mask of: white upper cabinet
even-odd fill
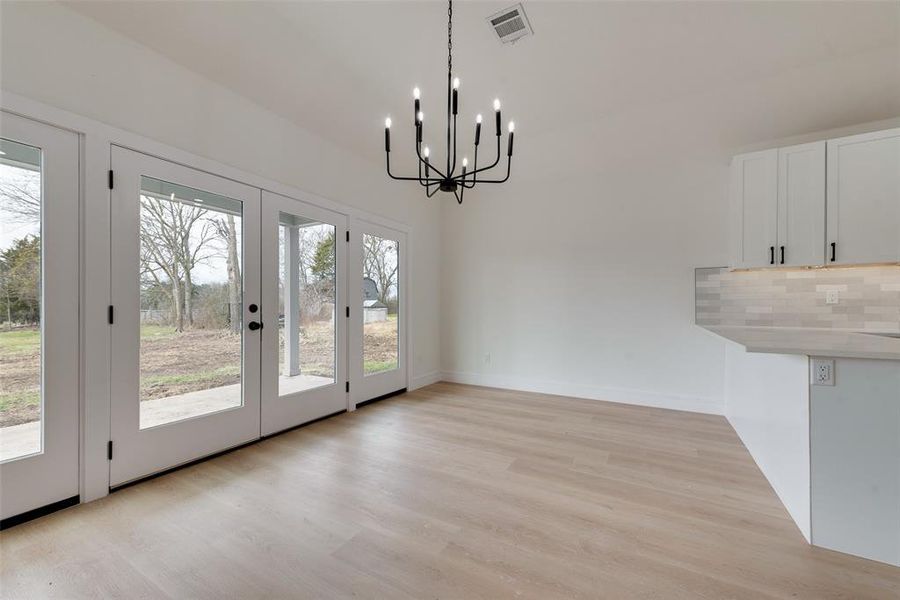
[[[767,266],[775,264],[777,225],[777,208],[778,188],[777,184],[778,164],[778,150],[774,149],[735,156],[732,162],[731,191],[732,233],[732,267],[737,268],[747,268]]]
[[[731,251],[733,268],[753,268],[775,266],[806,266],[900,262],[900,128],[739,155],[732,159],[730,199],[732,216]]]
[[[828,163],[827,186],[827,264],[852,264],[900,261],[900,129],[893,129],[831,140],[827,141]]]
[[[824,244],[826,223],[825,202],[826,143],[822,141],[778,149],[778,208],[776,261],[778,265],[795,266],[822,265],[825,260],[825,249]]]

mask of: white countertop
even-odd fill
[[[812,356],[900,360],[900,339],[867,333],[824,329],[774,327],[730,326],[703,326],[707,330],[741,345],[751,352],[807,355]]]

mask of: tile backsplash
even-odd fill
[[[751,326],[820,328],[875,332],[900,332],[900,265],[819,269],[730,271],[726,268],[702,268],[695,271],[696,324],[703,326]],[[837,304],[826,304],[826,296],[829,291],[837,292]]]

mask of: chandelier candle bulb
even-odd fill
[[[501,134],[501,105],[499,99],[495,99],[493,105],[495,112],[495,125],[496,135],[499,137]]]
[[[508,151],[507,153],[508,157],[511,157],[513,153],[513,148],[514,132],[512,128],[510,128],[508,139]]]
[[[482,119],[482,115],[478,114],[476,117],[476,124],[474,144],[476,146],[478,146],[480,142],[481,129]]]
[[[417,144],[421,144],[421,143],[423,139],[423,127],[421,121],[419,121],[416,125],[416,138]]]
[[[390,134],[391,120],[389,116],[385,121],[385,151],[390,153]]]
[[[430,151],[428,147],[426,146],[423,153],[424,157],[425,167],[425,172],[427,178],[430,174],[430,158],[429,160]]]

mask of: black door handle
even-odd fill
[[[785,246],[781,246],[780,249],[780,264],[785,264]]]
[[[775,248],[774,246],[770,246],[770,264],[773,265],[775,264]]]
[[[835,263],[836,259],[836,244],[837,243],[833,242],[830,244],[831,248],[831,256],[830,261]]]
[[[262,328],[263,327],[262,323],[254,321],[252,321],[248,323],[248,328],[252,331],[256,331]]]

